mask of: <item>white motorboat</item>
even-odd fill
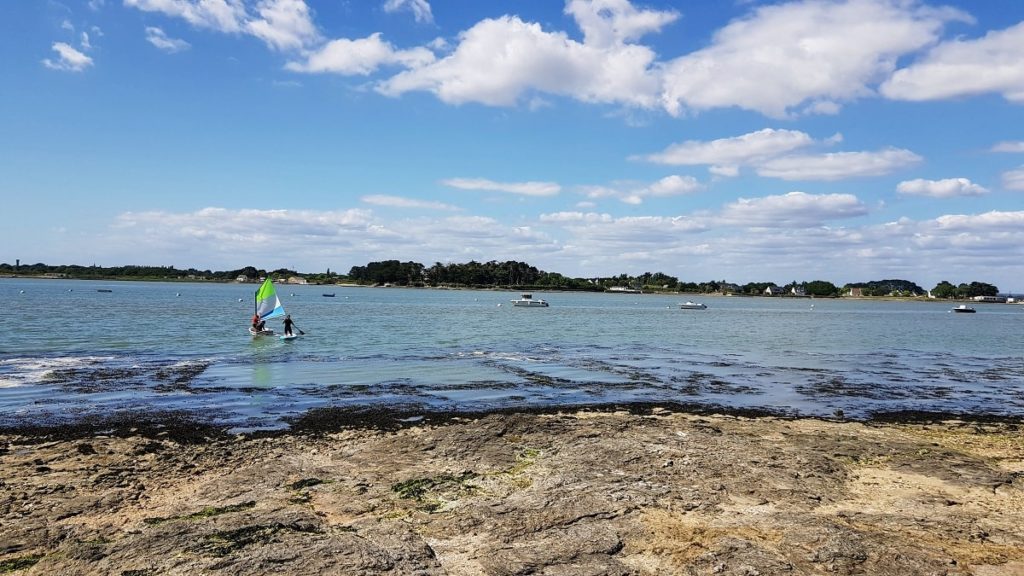
[[[523,293],[520,299],[515,299],[511,300],[514,306],[521,307],[548,307],[549,305],[544,299],[534,299],[531,293]]]
[[[977,311],[972,307],[970,307],[965,304],[962,304],[952,309],[953,312],[958,313],[974,313]]]
[[[696,310],[702,310],[707,308],[706,304],[700,303],[696,303],[691,301],[687,301],[687,302],[679,304],[679,308],[683,309]]]

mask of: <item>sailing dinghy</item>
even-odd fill
[[[268,277],[255,293],[255,314],[259,316],[260,321],[264,321],[271,318],[282,317],[286,315],[282,304],[277,294],[271,279]],[[274,335],[274,331],[268,328],[258,331],[254,328],[250,326],[249,331],[252,336],[259,336]]]

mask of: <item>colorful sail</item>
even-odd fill
[[[256,292],[255,296],[256,306],[256,315],[257,313],[262,320],[286,315],[283,306],[269,277],[268,277]]]

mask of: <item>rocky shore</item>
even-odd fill
[[[659,575],[668,574],[920,574],[979,575],[1024,574],[1024,437],[1020,422],[915,418],[911,421],[866,423],[686,412],[677,407],[645,406],[524,413],[424,415],[322,411],[309,414],[288,433],[241,437],[184,422],[97,423],[76,428],[20,430],[0,433],[0,574],[108,574],[128,576],[175,574]]]

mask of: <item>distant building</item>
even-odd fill
[[[976,296],[972,299],[977,302],[996,303],[1006,303],[1008,298],[1000,296]]]
[[[793,286],[791,289],[791,294],[795,296],[805,296],[806,294],[805,290],[803,287],[799,286]]]
[[[767,296],[778,296],[784,293],[783,289],[776,285],[773,284],[766,287],[763,293]]]
[[[863,297],[863,288],[859,287],[852,287],[849,291],[849,296],[852,297]]]
[[[287,278],[286,284],[291,284],[304,285],[308,284],[307,280],[302,277],[295,276]]]

